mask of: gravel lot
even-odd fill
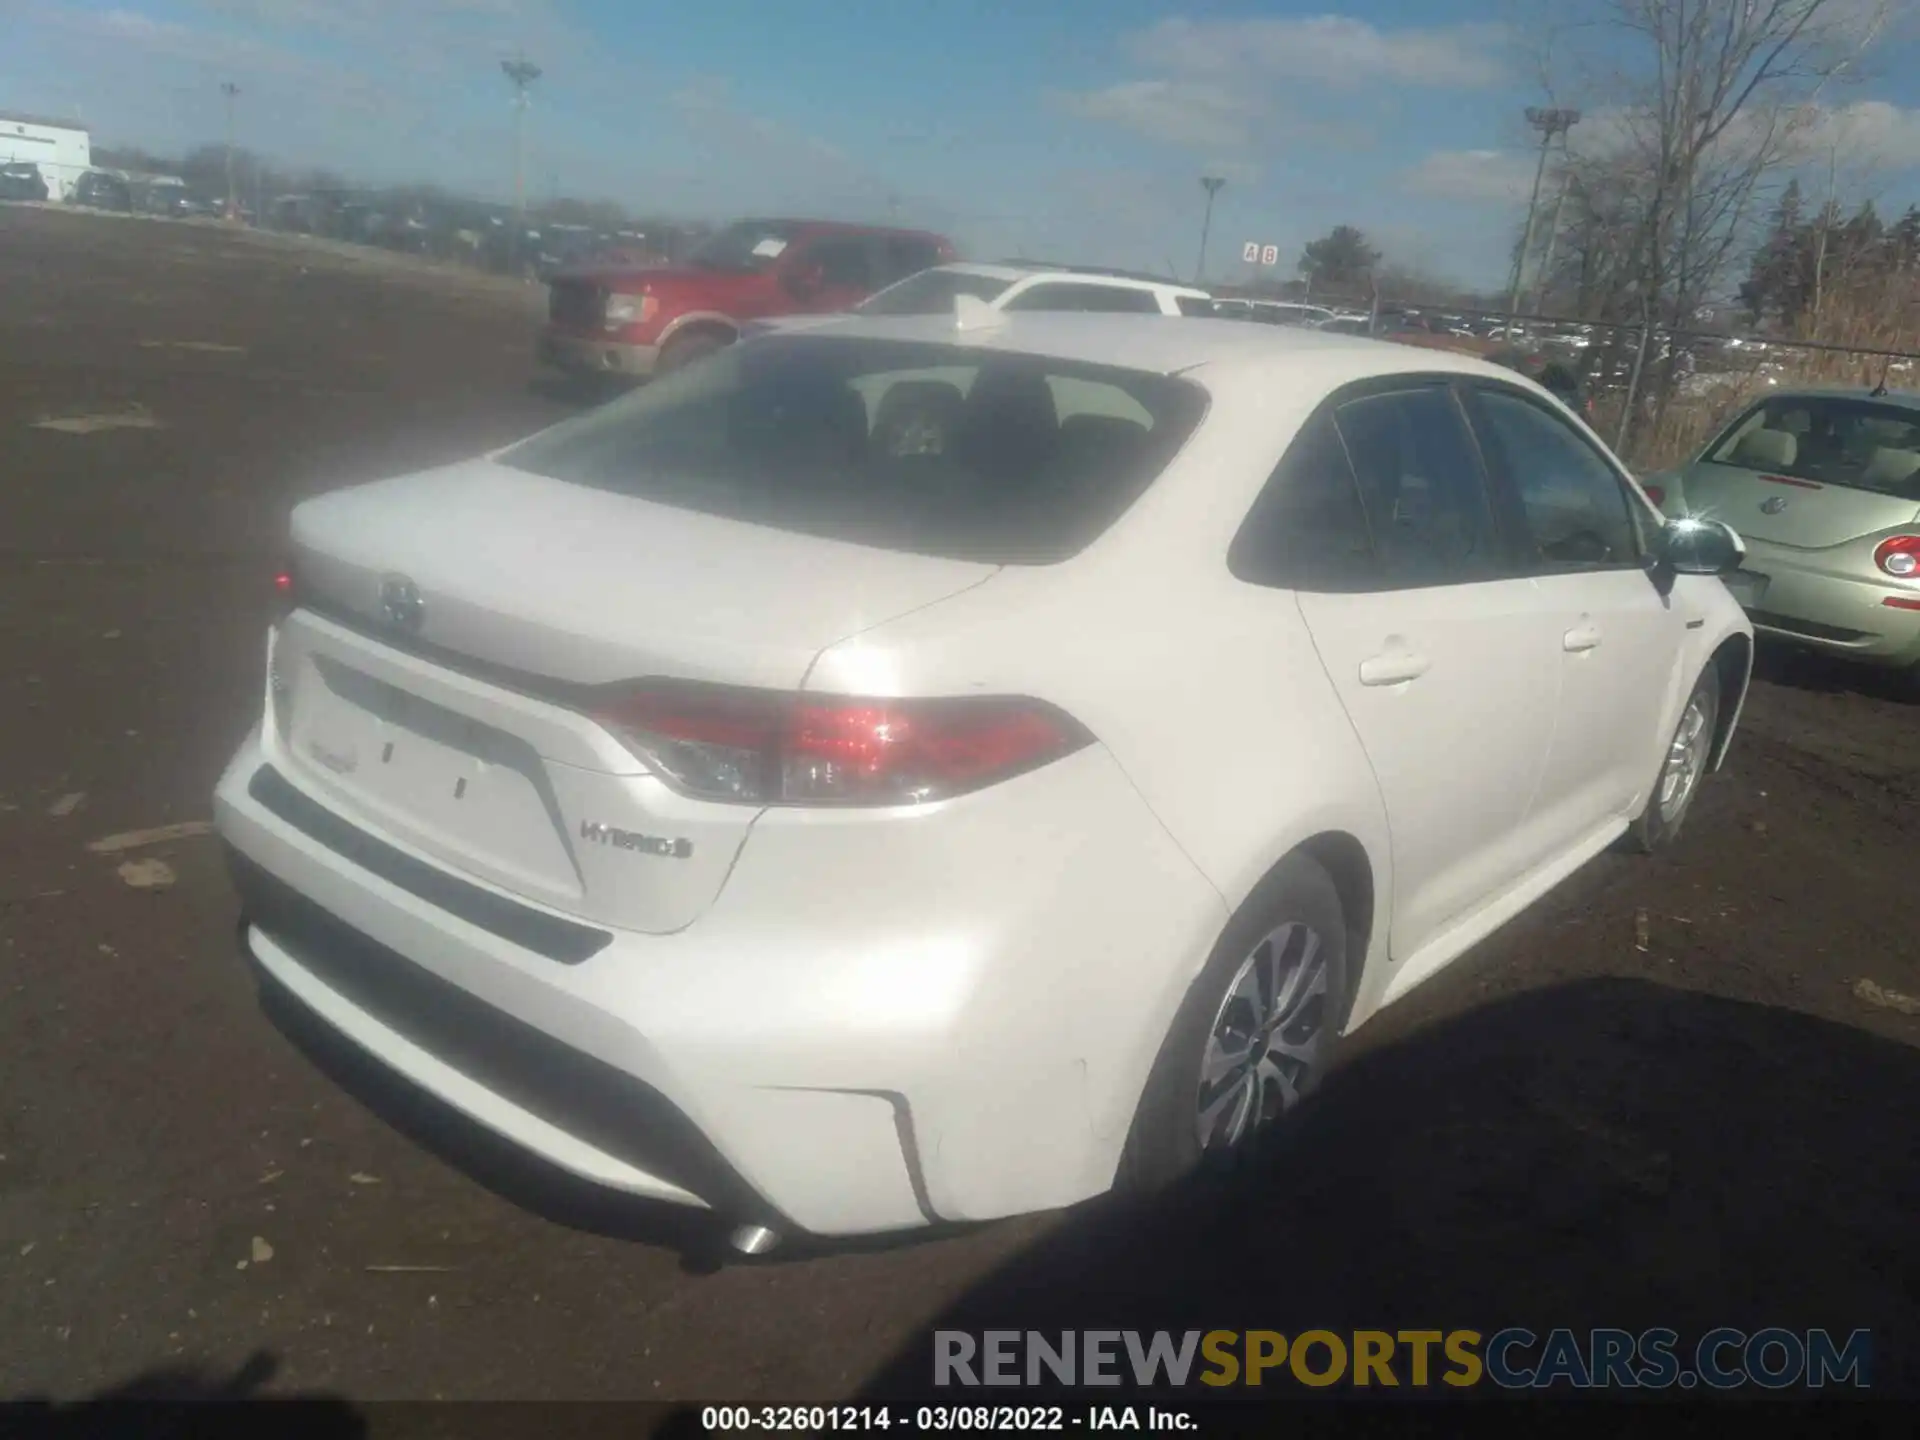
[[[539,296],[512,284],[212,227],[0,207],[0,1064],[0,1396],[74,1399],[168,1366],[228,1374],[262,1351],[278,1365],[270,1390],[391,1398],[827,1399],[921,1380],[928,1323],[1208,1327],[1602,1325],[1874,1327],[1877,1389],[1920,1384],[1920,952],[1914,922],[1920,714],[1843,669],[1768,656],[1728,770],[1708,787],[1678,852],[1654,862],[1609,857],[1374,1025],[1297,1134],[1224,1192],[1177,1196],[1143,1213],[1101,1204],[933,1239],[715,1269],[705,1231],[675,1214],[583,1193],[520,1162],[331,1049],[294,1040],[262,1012],[235,948],[236,907],[211,840],[193,836],[134,852],[171,868],[170,887],[135,889],[90,840],[205,818],[217,769],[255,716],[277,538],[293,501],[333,485],[457,457],[512,438],[564,413],[529,382]]]

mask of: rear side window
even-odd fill
[[[1053,311],[1127,313],[1159,313],[1158,300],[1152,292],[1128,287],[1058,282],[1037,284],[1015,296],[1003,307],[1010,311]]]
[[[1481,465],[1459,408],[1449,389],[1438,385],[1361,397],[1339,405],[1334,415],[1358,484],[1386,583],[1402,588],[1460,583],[1493,577],[1503,570]]]
[[[635,394],[546,431],[503,454],[500,462],[538,474],[741,521],[896,550],[993,563],[1052,563],[1076,553],[1113,523],[1161,473],[1204,415],[1205,393],[1187,381],[1129,370],[952,346],[799,334],[765,336],[663,377]]]
[[[931,240],[910,236],[891,236],[884,239],[886,275],[882,278],[888,282],[914,275],[939,263],[940,257],[937,244]]]
[[[1379,588],[1380,574],[1354,476],[1341,440],[1329,413],[1316,415],[1293,441],[1229,547],[1228,568],[1236,578],[1255,584],[1315,592],[1346,592]]]
[[[832,286],[871,288],[874,283],[872,259],[866,236],[848,236],[820,239],[807,247],[802,264],[809,263],[819,266],[823,283]]]

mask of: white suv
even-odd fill
[[[958,262],[927,268],[872,295],[845,313],[868,316],[952,315],[959,296],[969,296],[996,311],[1093,312],[1173,316],[1213,314],[1213,303],[1208,291],[1165,280],[1107,270],[1050,267],[1013,261],[992,263]],[[815,315],[781,317],[747,323],[742,335],[809,328],[840,317]]]
[[[750,1251],[784,1228],[836,1235],[987,1218],[1078,1201],[1122,1181],[1153,1185],[1245,1142],[1313,1089],[1345,1035],[1623,836],[1650,848],[1672,837],[1730,740],[1749,673],[1752,627],[1718,578],[1739,556],[1724,526],[1663,518],[1579,418],[1515,372],[1453,354],[1284,328],[1089,315],[993,314],[968,301],[952,317],[862,318],[731,348],[489,457],[304,501],[293,513],[288,612],[272,633],[262,716],[217,786],[216,823],[235,853],[250,951],[270,983],[399,1073],[554,1165],[610,1187],[719,1212]]]

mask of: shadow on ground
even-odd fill
[[[268,1435],[297,1440],[361,1440],[370,1433],[364,1414],[348,1401],[334,1396],[277,1396],[270,1400],[261,1398],[280,1364],[272,1354],[258,1351],[229,1376],[200,1365],[158,1368],[79,1402],[59,1405],[37,1398],[0,1398],[0,1437],[11,1440],[94,1440],[98,1437]]]
[[[1876,1395],[1920,1393],[1920,1252],[1913,1244],[1920,1197],[1920,1052],[1825,1020],[1632,981],[1603,979],[1527,994],[1435,1026],[1360,1058],[1332,1079],[1294,1129],[1228,1179],[1198,1181],[1148,1203],[1095,1202],[948,1306],[927,1330],[1378,1330],[1674,1328],[1686,1343],[1719,1326],[1873,1331],[1871,1380]],[[869,1383],[870,1397],[928,1396],[933,1337],[924,1331]]]
[[[1856,694],[1875,699],[1911,705],[1920,717],[1920,682],[1899,671],[1847,661],[1841,658],[1788,645],[1762,644],[1756,654],[1754,676],[1776,684],[1823,694]]]

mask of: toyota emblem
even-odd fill
[[[414,632],[419,630],[424,619],[425,602],[414,582],[404,576],[394,575],[382,579],[379,592],[379,604],[381,616],[386,623],[398,629]]]
[[[1759,507],[1762,512],[1771,515],[1776,515],[1784,511],[1788,506],[1789,502],[1787,498],[1782,496],[1774,496],[1763,502]]]

